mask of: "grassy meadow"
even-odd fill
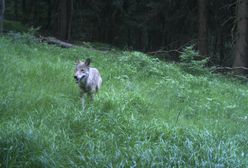
[[[183,70],[180,65],[163,62],[147,56],[143,53],[117,50],[103,51],[91,48],[79,47],[65,49],[42,43],[33,43],[32,39],[26,40],[19,38],[0,37],[0,44],[0,167],[219,167],[248,167],[248,84],[216,74],[204,73],[194,75]],[[89,57],[93,59],[92,66],[98,68],[103,78],[103,84],[99,93],[96,97],[93,105],[89,105],[86,111],[82,113],[78,87],[73,78],[75,62],[77,58],[85,59]]]

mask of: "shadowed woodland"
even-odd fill
[[[222,0],[218,1],[212,0],[194,0],[190,1],[182,0],[154,0],[150,1],[144,0],[108,0],[104,1],[88,0],[11,0],[6,2],[4,18],[7,20],[13,20],[18,21],[29,27],[39,28],[39,33],[45,35],[54,36],[62,40],[69,42],[81,41],[105,43],[125,49],[132,49],[150,53],[160,58],[170,60],[178,60],[178,52],[182,50],[185,46],[194,45],[195,49],[199,50],[199,54],[204,57],[209,57],[209,65],[213,66],[230,67],[247,67],[248,63],[247,55],[247,8],[247,0]],[[245,68],[241,69],[237,68],[237,73],[247,73]],[[9,29],[8,24],[4,28],[6,32]]]

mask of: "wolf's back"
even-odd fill
[[[89,76],[87,82],[87,87],[90,88],[91,91],[93,92],[97,92],[100,88],[102,83],[102,79],[100,74],[98,70],[95,68],[89,68]]]

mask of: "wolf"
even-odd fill
[[[82,102],[82,107],[84,112],[85,108],[85,102],[87,96],[92,102],[94,98],[94,96],[99,90],[102,84],[102,79],[98,69],[91,67],[90,66],[91,60],[92,59],[88,58],[84,61],[82,61],[78,60],[76,63],[76,67],[75,71],[74,78],[80,89],[80,95]]]

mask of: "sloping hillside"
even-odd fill
[[[80,47],[69,49],[64,49],[45,44],[33,43],[32,39],[28,40],[5,38],[0,38],[0,86],[1,90],[0,99],[0,167],[137,167],[246,167],[248,163],[248,85],[216,75],[207,74],[194,76],[181,70],[180,66],[163,62],[149,57],[139,52],[132,52],[115,50],[107,51],[101,51]],[[74,62],[79,57],[83,59],[90,57],[93,61],[92,65],[100,70],[103,78],[103,87],[97,96],[93,105],[82,113],[78,89],[73,78],[74,68]]]

